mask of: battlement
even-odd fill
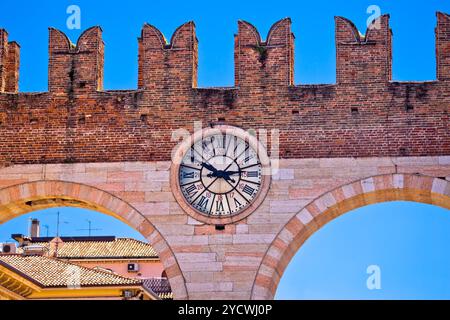
[[[253,25],[245,21],[238,21],[238,32],[235,36],[235,86],[241,90],[264,90],[270,86],[285,87],[294,86],[294,36],[291,30],[291,20],[286,18],[277,22],[271,27],[265,41]],[[173,34],[169,43],[157,28],[149,24],[144,25],[138,41],[138,89],[150,91],[169,90],[188,90],[197,87],[198,59],[198,42],[193,21],[180,26]],[[342,17],[335,17],[336,63],[337,85],[350,85],[358,83],[386,83],[392,80],[392,32],[389,26],[389,15],[384,15],[373,21],[363,36],[351,21]],[[53,28],[49,28],[49,92],[59,95],[64,94],[82,94],[103,90],[104,46],[101,27],[92,27],[84,32],[74,46],[64,33]],[[15,42],[8,42],[8,34],[3,28],[0,32],[0,92],[16,93],[18,89],[19,65],[19,45]],[[436,41],[437,81],[450,81],[450,18],[448,14],[437,12]]]
[[[66,93],[74,93],[90,91],[103,90],[104,55],[104,44],[102,40],[102,29],[99,27],[92,27],[84,32],[79,38],[76,45],[72,44],[67,36],[62,32],[53,28],[49,28],[49,91],[56,94]]]
[[[446,81],[450,80],[450,15],[443,13],[438,12],[437,15],[438,23],[435,31],[436,35],[436,39],[437,75],[437,79],[441,81]]]
[[[189,89],[197,86],[198,54],[198,41],[195,34],[195,24],[192,22],[187,22],[176,29],[169,43],[168,43],[162,33],[155,27],[149,24],[145,24],[141,32],[141,36],[138,40],[139,56],[138,88],[143,89],[163,89],[174,85],[182,89]]]
[[[8,34],[6,30],[0,28],[0,93],[7,92],[12,93],[16,93],[18,90],[19,69],[20,47],[17,42],[8,42]]]
[[[19,45],[8,41],[6,31],[0,31],[0,166],[16,163],[53,163],[151,161],[168,161],[177,142],[172,139],[173,130],[184,128],[192,132],[196,121],[201,121],[204,127],[223,124],[249,129],[265,129],[270,134],[267,140],[270,145],[272,130],[279,130],[279,156],[284,158],[376,157],[393,156],[433,156],[450,155],[450,135],[448,113],[450,101],[450,15],[438,13],[436,31],[437,81],[419,82],[392,82],[392,33],[389,26],[389,15],[383,15],[370,26],[363,36],[352,22],[336,16],[337,83],[326,85],[294,85],[294,39],[289,18],[275,22],[264,40],[257,29],[248,22],[239,21],[235,42],[235,86],[230,88],[197,88],[198,46],[194,22],[189,22],[179,27],[168,42],[158,29],[148,24],[144,25],[138,41],[138,90],[103,91],[104,45],[100,26],[85,31],[74,45],[60,30],[49,28],[49,92],[17,94],[19,55]]]
[[[238,33],[235,37],[235,85],[242,88],[258,86],[286,86],[293,85],[294,73],[294,41],[295,37],[291,31],[291,21],[288,17],[275,23],[270,29],[267,36],[266,41],[263,41],[258,31],[254,26],[247,22],[243,21],[238,21]]]
[[[392,33],[389,24],[389,15],[383,15],[378,19],[373,21],[366,31],[365,35],[361,35],[353,23],[345,18],[339,17],[335,17],[336,29],[336,50],[337,84],[343,84],[381,82],[387,82],[392,80]]]

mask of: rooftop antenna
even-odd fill
[[[49,225],[43,225],[43,226],[46,230],[46,237],[49,237]]]
[[[56,238],[57,238],[55,247],[55,251],[54,256],[57,257],[58,251],[60,233],[60,224],[63,223],[68,224],[68,222],[64,221],[61,222],[60,219],[60,213],[58,210],[57,215],[57,221]]]
[[[92,231],[99,231],[103,229],[93,228],[92,227],[92,221],[87,219],[86,221],[88,222],[88,229],[76,229],[79,231],[88,231],[89,238],[91,235]]]
[[[57,226],[56,233],[56,237],[59,237],[59,233],[60,221],[60,213],[58,210],[57,215]]]

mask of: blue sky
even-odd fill
[[[20,0],[1,3],[0,26],[7,29],[11,40],[17,40],[21,46],[21,70],[20,91],[47,91],[48,26],[62,29],[75,43],[81,31],[93,25],[101,25],[104,31],[105,51],[105,89],[132,89],[137,87],[137,38],[145,21],[155,25],[169,38],[176,27],[189,20],[195,20],[199,42],[199,86],[233,86],[233,36],[237,29],[237,19],[243,19],[255,24],[264,38],[273,22],[288,16],[292,18],[296,42],[295,83],[335,83],[334,15],[350,18],[364,33],[369,15],[365,12],[370,5],[378,5],[383,13],[390,13],[394,39],[393,79],[402,81],[435,80],[435,11],[450,12],[450,2],[442,0],[414,1],[399,0],[317,1],[173,1],[169,3],[160,0],[144,1],[129,0],[123,3],[108,1],[29,1]],[[450,298],[450,256],[446,247],[450,236],[450,224],[448,210],[424,205],[407,203],[390,203],[362,208],[330,223],[313,236],[298,253],[288,268],[280,284],[277,297],[286,299],[309,298]],[[88,228],[87,219],[93,220],[93,227],[103,229],[93,234],[141,237],[138,233],[114,219],[100,214],[72,209],[60,209],[63,222],[60,230],[63,235],[86,235],[80,229]],[[44,225],[50,225],[50,235],[55,233],[56,208],[43,213],[34,213],[0,225],[0,241],[8,240],[11,233],[25,233],[29,216],[41,218]],[[380,265],[382,290],[369,291],[366,287],[366,267],[372,264]],[[66,8],[73,3],[81,7],[81,30],[68,30],[66,26]]]
[[[54,208],[30,213],[16,218],[0,225],[0,243],[5,242],[12,241],[11,234],[20,234],[29,235],[29,227],[31,218],[39,219],[41,226],[41,236],[55,236],[57,231],[57,214],[59,211],[60,219],[60,227],[59,231],[61,236],[88,236],[89,232],[85,229],[89,229],[89,225],[88,221],[91,221],[91,228],[101,230],[92,230],[91,235],[95,236],[106,235],[114,235],[118,237],[129,237],[145,241],[145,239],[139,232],[125,224],[119,220],[107,215],[93,211],[75,208],[63,207],[65,208]]]

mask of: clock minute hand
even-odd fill
[[[233,175],[240,174],[240,171],[224,171],[224,175],[225,174],[229,176]]]
[[[227,172],[222,172],[223,178],[224,179],[227,181],[232,181],[230,182],[235,183],[236,181],[230,177],[231,176],[226,173]]]
[[[241,172],[239,171],[222,171],[222,175],[225,180],[228,181],[232,181],[230,182],[235,183],[235,180],[231,178],[231,175],[237,174]]]

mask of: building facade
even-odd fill
[[[0,300],[93,300],[97,299],[106,300],[155,300],[159,298],[155,293],[147,288],[142,281],[123,277],[109,272],[87,268],[51,257],[39,255],[7,254],[0,254]]]
[[[194,22],[179,26],[168,43],[158,28],[145,24],[138,42],[139,47],[138,90],[103,91],[104,46],[99,26],[86,30],[74,46],[62,32],[51,28],[49,32],[49,91],[40,93],[17,93],[19,48],[15,42],[8,42],[6,31],[0,32],[0,223],[34,210],[62,206],[82,207],[114,216],[142,233],[160,257],[176,299],[272,299],[286,266],[305,240],[327,222],[355,208],[383,201],[408,200],[450,208],[450,134],[448,117],[450,98],[450,15],[438,12],[436,32],[437,80],[428,82],[397,82],[392,80],[392,35],[387,14],[376,20],[363,37],[349,20],[336,17],[337,84],[297,85],[293,84],[294,62],[294,39],[289,18],[272,25],[265,41],[250,23],[240,21],[235,39],[235,86],[228,88],[197,88],[198,53]],[[243,145],[244,159],[227,154],[230,143],[237,152]]]
[[[62,286],[64,280],[59,278],[60,272],[56,272],[47,266],[51,264],[56,265],[69,269],[74,265],[80,270],[88,269],[105,274],[116,275],[129,280],[136,280],[137,284],[142,286],[143,290],[131,296],[138,297],[146,298],[149,293],[153,299],[173,299],[172,291],[162,264],[155,250],[147,243],[129,238],[117,238],[113,236],[89,236],[39,237],[39,223],[38,219],[33,219],[30,228],[30,236],[25,236],[21,234],[15,234],[11,236],[17,243],[6,244],[0,247],[0,254],[3,254],[5,260],[10,259],[14,262],[19,262],[19,265],[24,264],[31,260],[33,267],[46,273],[45,278],[57,282]],[[79,290],[83,288],[76,285],[76,278],[73,282],[66,285],[72,289]],[[82,296],[83,292],[74,293],[70,292],[69,297]],[[100,298],[90,296],[84,298]],[[144,290],[147,295],[141,295]],[[26,269],[32,274],[31,269]]]

